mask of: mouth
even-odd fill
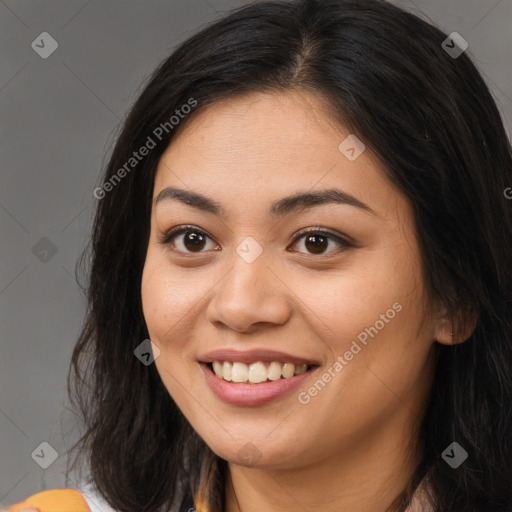
[[[305,364],[295,364],[290,362],[268,361],[256,361],[250,365],[243,362],[216,360],[206,364],[210,371],[219,378],[227,382],[238,383],[260,384],[266,382],[271,382],[286,379],[290,379],[296,376],[309,372],[319,365]]]
[[[238,406],[254,406],[263,405],[278,399],[289,397],[293,390],[304,384],[306,380],[313,378],[320,366],[316,364],[298,364],[283,362],[259,360],[252,363],[245,363],[234,361],[217,360],[208,362],[200,362],[200,367],[204,376],[206,383],[217,398],[228,404]]]

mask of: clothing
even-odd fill
[[[54,489],[40,492],[33,495],[21,502],[10,506],[7,511],[16,512],[26,509],[33,509],[39,512],[90,512],[89,507],[84,497],[79,491],[71,489]]]
[[[32,495],[23,501],[19,503],[12,505],[8,508],[8,512],[18,512],[27,509],[33,509],[39,512],[115,512],[99,494],[90,482],[81,484],[78,489],[55,489],[43,491]]]
[[[91,482],[82,484],[78,489],[56,489],[43,491],[33,495],[19,503],[12,505],[8,508],[8,512],[17,512],[27,509],[33,509],[39,512],[115,512],[95,490]],[[199,512],[223,512],[215,506],[216,497],[214,483],[217,476],[217,461],[207,466],[203,465],[198,490],[194,496],[195,510]],[[420,485],[414,495],[411,503],[405,512],[432,512],[432,508],[428,505],[424,487]]]

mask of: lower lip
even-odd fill
[[[274,381],[268,381],[256,384],[246,383],[235,383],[226,381],[215,374],[206,363],[199,363],[208,384],[217,397],[230,404],[242,406],[248,406],[260,405],[268,403],[291,392],[312,375],[319,368],[318,366],[302,374],[294,376],[290,378],[284,378]]]

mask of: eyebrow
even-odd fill
[[[352,195],[339,189],[324,189],[326,190],[300,192],[280,199],[273,203],[269,210],[269,214],[273,217],[281,217],[292,212],[303,211],[315,206],[327,204],[343,204],[356,207],[378,216],[374,210],[364,203]],[[204,195],[187,190],[171,187],[166,187],[160,191],[154,202],[155,206],[165,200],[176,200],[199,210],[211,213],[217,216],[227,217],[226,212],[220,203]]]

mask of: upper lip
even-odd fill
[[[221,361],[240,362],[248,364],[254,363],[260,361],[273,361],[293,363],[297,365],[301,364],[316,365],[320,365],[317,361],[313,359],[296,356],[283,352],[266,349],[256,349],[244,351],[240,351],[233,349],[218,349],[207,353],[199,357],[200,362],[209,363],[216,361]]]

